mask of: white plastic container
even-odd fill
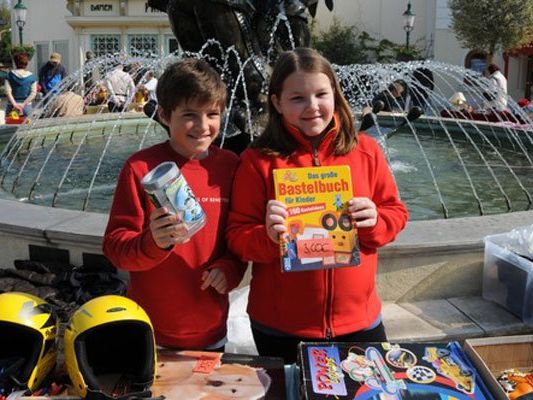
[[[187,182],[175,163],[168,161],[160,164],[143,177],[141,183],[156,207],[166,207],[172,213],[178,215],[188,228],[188,237],[192,236],[202,228],[206,222],[206,215]]]
[[[533,261],[510,250],[515,245],[513,237],[506,233],[484,237],[485,247],[482,294],[483,298],[499,304],[520,318],[526,325],[533,326]]]

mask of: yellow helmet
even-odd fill
[[[103,398],[116,399],[122,396],[129,397],[133,394],[139,397],[147,397],[151,395],[149,389],[155,377],[156,353],[153,327],[147,314],[137,303],[125,297],[114,295],[108,295],[95,298],[85,303],[72,315],[64,335],[64,347],[65,363],[74,389],[81,398]]]
[[[0,359],[9,360],[11,365],[17,365],[2,379],[10,381],[5,384],[17,388],[28,389],[32,391],[36,390],[46,377],[51,373],[55,366],[57,357],[57,334],[59,326],[59,322],[50,304],[35,296],[20,292],[7,292],[0,294],[0,338],[4,338],[0,343]]]

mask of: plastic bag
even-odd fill
[[[502,240],[501,245],[505,248],[521,256],[533,261],[533,224],[526,226],[518,227],[508,232]]]

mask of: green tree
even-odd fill
[[[485,52],[489,55],[489,63],[497,50],[506,51],[527,44],[533,40],[533,1],[529,0],[449,0],[449,6],[452,17],[452,27],[459,41],[467,48]]]
[[[312,33],[312,46],[331,62],[339,65],[343,65],[367,62],[367,57],[363,49],[357,39],[357,31],[355,26],[346,26],[342,24],[338,18],[334,18],[327,31],[320,31],[319,34]]]
[[[11,36],[9,32],[11,25],[11,15],[10,8],[5,4],[0,5],[0,20],[4,22],[0,27],[0,64],[11,65],[11,57],[10,53],[11,43]]]
[[[365,31],[358,33],[355,26],[346,26],[342,24],[338,18],[334,18],[332,23],[326,31],[316,32],[316,25],[313,19],[311,42],[311,46],[316,49],[331,62],[340,65],[370,63],[370,62],[389,63],[422,59],[422,51],[413,45],[407,50],[404,45],[399,45],[387,39],[383,39],[378,41],[372,37]]]

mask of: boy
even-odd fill
[[[225,107],[226,87],[216,72],[204,60],[188,59],[169,66],[159,80],[156,91],[159,100],[158,117],[168,128],[170,140],[132,154],[126,162],[119,176],[103,246],[104,253],[117,267],[130,272],[128,296],[141,305],[150,316],[155,332],[157,345],[183,349],[204,349],[222,351],[226,340],[226,322],[228,310],[228,292],[238,284],[246,267],[226,250],[224,235],[233,178],[238,159],[233,153],[211,145],[219,133],[222,113]],[[207,215],[207,224],[189,239],[186,226],[179,218],[164,207],[156,209],[143,189],[141,181],[145,174],[163,161],[175,161]]]

